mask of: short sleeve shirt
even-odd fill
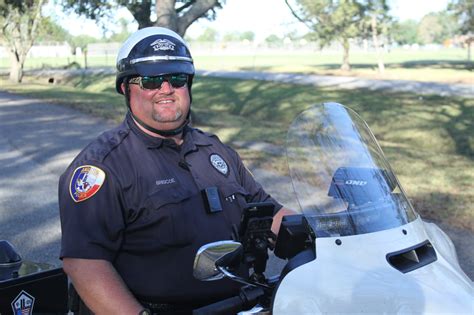
[[[101,135],[78,155],[60,178],[59,197],[62,237],[61,257],[108,260],[113,264],[129,288],[138,298],[167,303],[216,299],[234,294],[239,287],[229,281],[201,282],[192,277],[192,267],[195,253],[201,245],[215,241],[231,239],[232,227],[239,224],[242,210],[248,202],[273,202],[277,211],[281,207],[255,180],[243,164],[238,154],[215,136],[190,127],[185,128],[183,145],[177,146],[173,141],[149,136],[138,128],[129,114],[120,126]],[[217,188],[222,211],[209,212],[202,191],[210,187]]]

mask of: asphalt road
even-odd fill
[[[25,260],[44,262],[59,266],[60,228],[57,200],[57,188],[59,176],[77,153],[88,143],[112,124],[60,105],[46,104],[41,101],[3,92],[0,91],[0,238],[10,241],[17,249]],[[471,279],[474,279],[474,237],[471,232],[442,225],[443,229],[449,234],[456,246],[462,267]],[[292,202],[287,185],[288,181],[263,170],[253,169],[254,174],[267,190],[284,204],[291,206]]]

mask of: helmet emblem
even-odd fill
[[[174,50],[175,46],[176,45],[172,42],[166,39],[158,39],[149,45],[153,47],[154,51],[169,50]]]
[[[227,164],[221,156],[217,154],[211,154],[210,159],[210,161],[213,167],[222,174],[226,176],[228,175],[228,171],[229,171]]]

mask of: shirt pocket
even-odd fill
[[[190,190],[171,188],[166,188],[155,192],[149,195],[147,203],[147,220],[150,225],[152,241],[160,247],[170,247],[183,246],[191,244],[196,234],[196,229],[194,225],[194,217],[195,203],[198,196]]]

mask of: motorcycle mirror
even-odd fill
[[[16,274],[18,277],[18,271],[22,262],[20,255],[16,251],[12,244],[5,240],[0,240],[0,281],[12,278]]]
[[[197,251],[194,262],[193,269],[193,276],[197,279],[201,281],[213,281],[221,279],[225,276],[216,266],[216,263],[222,262],[223,257],[236,252],[241,251],[242,246],[239,242],[231,241],[225,240],[227,241],[220,241],[211,243],[204,245]]]

